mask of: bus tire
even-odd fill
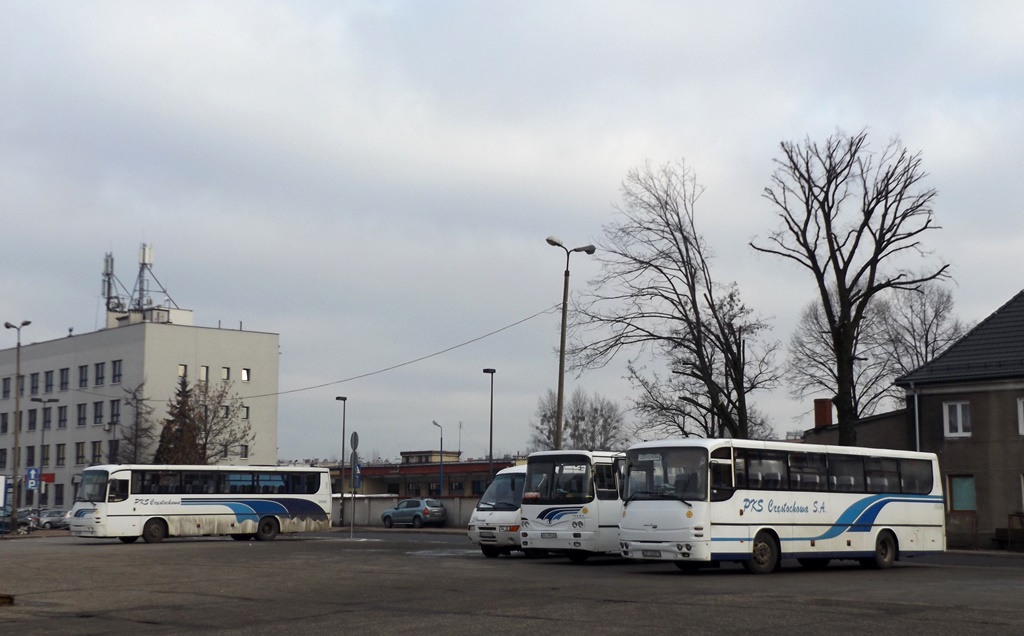
[[[137,536],[121,536],[123,537],[118,537],[121,542],[128,544],[134,543],[139,537]]]
[[[675,561],[675,566],[684,573],[689,574],[696,574],[703,566],[701,563],[688,561]]]
[[[238,541],[247,541],[255,536],[251,534],[231,534],[231,539]]]
[[[755,535],[750,558],[743,563],[748,572],[755,574],[767,574],[775,570],[779,563],[779,547],[777,542],[770,532],[762,530]]]
[[[502,554],[502,550],[499,547],[482,545],[480,547],[483,555],[488,558],[497,558]]]
[[[277,520],[273,517],[263,517],[258,523],[255,538],[260,541],[270,541],[276,538],[279,533],[279,526]]]
[[[830,558],[821,558],[815,557],[813,558],[801,558],[797,559],[798,563],[804,568],[812,570],[819,570],[826,569],[830,562]]]
[[[162,519],[155,518],[147,521],[143,528],[142,538],[147,543],[157,543],[161,542],[168,536],[168,532],[166,524]]]
[[[876,536],[874,556],[861,560],[861,565],[874,569],[888,569],[892,567],[896,558],[897,547],[895,538],[891,532],[887,530],[883,530]]]
[[[588,559],[589,555],[587,552],[579,551],[567,551],[567,556],[572,563],[578,564],[583,563]]]

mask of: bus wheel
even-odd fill
[[[501,549],[494,546],[489,546],[481,545],[480,547],[482,552],[485,557],[490,558],[496,558],[501,555],[502,551]]]
[[[279,532],[279,527],[276,519],[271,517],[265,517],[259,521],[255,538],[260,541],[270,541],[276,538]]]
[[[119,540],[124,543],[129,544],[133,543],[139,538],[136,536],[121,536],[123,537],[119,537]]]
[[[882,531],[877,535],[876,540],[875,553],[873,557],[861,560],[863,566],[875,569],[888,569],[892,567],[896,557],[896,542],[891,532],[887,531]]]
[[[830,562],[830,558],[801,558],[796,560],[803,568],[814,570],[821,570],[826,568]]]
[[[702,568],[702,564],[696,562],[684,561],[676,561],[675,565],[678,569],[687,574],[693,574],[698,572]]]
[[[744,561],[744,567],[750,572],[756,574],[766,574],[772,572],[777,566],[779,562],[779,548],[773,536],[769,532],[761,531],[755,535],[752,552],[750,559]]]
[[[167,527],[162,519],[150,519],[144,525],[142,537],[146,543],[158,543],[164,540],[168,536]]]

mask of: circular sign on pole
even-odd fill
[[[358,447],[358,443],[359,439],[357,431],[353,431],[350,438],[350,443],[353,450],[356,450]]]

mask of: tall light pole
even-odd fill
[[[40,429],[41,437],[39,453],[40,478],[38,486],[40,489],[44,488],[42,478],[42,470],[44,457],[46,420],[44,416],[40,423]],[[33,402],[42,404],[45,411],[48,404],[57,403],[59,400],[55,398],[48,398],[44,399],[36,397],[29,398]],[[42,509],[42,502],[37,500],[37,504]],[[40,490],[40,495],[44,493]]]
[[[490,375],[490,407],[489,430],[489,450],[488,457],[489,461],[488,478],[488,483],[493,477],[493,432],[494,410],[494,375],[497,369],[489,368],[484,368],[483,373]]]
[[[440,441],[439,448],[440,452],[439,456],[440,474],[440,478],[438,494],[439,499],[443,493],[443,427],[435,421],[432,421],[432,424],[440,429]]]
[[[346,420],[347,400],[347,396],[337,396],[335,400],[341,401],[343,406],[342,429],[342,444],[341,469],[340,490],[344,493],[344,482],[346,462],[345,450],[346,450],[345,442],[346,434]],[[341,505],[341,512],[339,521],[343,523],[344,515],[344,500],[342,496]]]
[[[24,320],[18,325],[7,322],[3,325],[8,329],[15,329],[17,333],[16,356],[15,396],[14,433],[13,439],[14,447],[12,467],[12,471],[14,498],[10,511],[9,528],[13,530],[17,528],[17,510],[21,502],[20,493],[19,468],[20,450],[19,433],[21,421],[20,414],[21,364],[21,328],[32,324],[29,320]]]
[[[567,308],[570,272],[569,267],[569,259],[572,252],[583,252],[589,255],[595,254],[596,249],[594,245],[587,245],[570,249],[566,248],[560,239],[550,235],[545,241],[550,245],[558,247],[564,250],[566,254],[566,265],[564,275],[559,360],[559,367],[555,433],[553,442],[554,450],[560,450],[562,446],[563,412],[564,396],[564,377],[567,322]]]

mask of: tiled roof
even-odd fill
[[[1000,379],[1024,378],[1024,290],[981,322],[962,338],[937,357],[894,381],[897,386],[905,387],[911,384],[934,384]]]

